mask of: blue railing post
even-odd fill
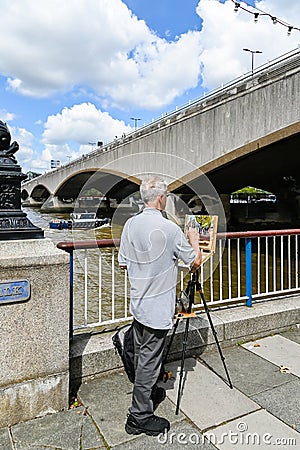
[[[73,338],[73,250],[71,250],[70,252],[69,250],[70,260],[70,279],[69,283],[70,297],[70,311],[69,328],[70,326],[69,333],[69,338],[72,342]]]
[[[253,306],[252,305],[252,239],[247,237],[246,240],[246,295],[247,297],[246,304],[249,307]]]

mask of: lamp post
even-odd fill
[[[252,53],[251,54],[251,72],[253,77],[254,67],[254,54],[257,53],[262,53],[262,51],[258,50],[251,50],[247,48],[243,48],[244,51]]]
[[[44,238],[44,231],[40,228],[32,224],[30,220],[27,218],[27,214],[22,211],[21,206],[21,183],[28,177],[22,171],[14,155],[19,150],[19,145],[16,141],[11,143],[11,135],[6,123],[0,120],[0,241],[4,240],[8,241],[12,239],[39,239]]]
[[[91,145],[92,149],[93,152],[93,149],[96,144],[96,142],[90,142],[87,144]]]
[[[134,121],[135,127],[136,130],[137,128],[137,122],[142,119],[138,118],[131,117],[130,119]]]

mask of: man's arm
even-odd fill
[[[196,269],[200,267],[202,259],[202,252],[199,247],[199,235],[198,231],[194,228],[190,227],[187,232],[187,237],[190,244],[196,252],[196,256],[194,261],[191,266],[192,268]]]
[[[126,222],[122,232],[120,241],[120,245],[119,249],[118,256],[119,267],[124,270],[127,269],[126,247],[127,235],[127,229]]]

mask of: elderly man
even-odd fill
[[[174,316],[176,295],[176,288],[179,258],[192,268],[199,268],[201,261],[201,253],[199,249],[199,234],[194,228],[188,231],[188,241],[179,226],[163,217],[161,213],[166,208],[167,192],[167,185],[160,177],[150,177],[142,182],[140,191],[145,207],[141,213],[129,219],[126,223],[122,233],[118,259],[121,268],[127,268],[130,284],[130,310],[134,319],[133,323],[135,379],[131,406],[125,427],[126,432],[130,434],[137,434],[144,433],[155,436],[170,428],[169,422],[164,418],[154,415],[154,409],[165,397],[165,390],[155,386],[160,373],[165,340],[168,330],[172,328],[172,321]]]

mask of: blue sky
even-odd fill
[[[244,11],[234,12],[233,0],[42,0],[2,0],[0,23],[0,119],[7,121],[13,140],[19,141],[20,147],[17,158],[24,171],[31,170],[42,173],[50,169],[50,159],[60,160],[63,164],[91,150],[95,141],[109,142],[115,137],[134,130],[134,122],[131,117],[140,118],[139,126],[150,122],[221,85],[249,71],[251,67],[250,54],[242,51],[245,47],[263,51],[255,59],[256,67],[297,47],[300,42],[300,31],[294,30],[288,37],[286,28],[279,24],[275,25],[266,17],[261,16],[255,24],[252,15]],[[300,0],[256,0],[255,6],[296,27],[300,26]],[[247,0],[248,5],[254,4],[254,0]],[[241,6],[252,9],[242,1]]]

